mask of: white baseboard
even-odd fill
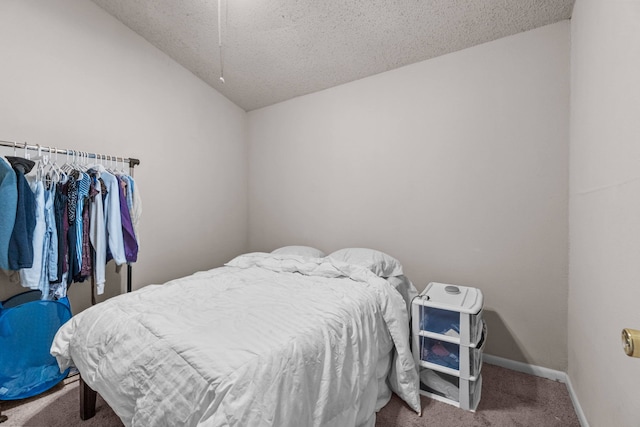
[[[567,376],[565,372],[555,370],[525,363],[484,353],[483,358],[484,362],[516,371],[525,373],[540,377],[545,378],[564,383],[566,383]]]
[[[569,376],[564,372],[525,363],[504,358],[487,354],[483,354],[483,362],[502,367],[516,371],[564,383],[567,387],[571,399],[579,421],[582,427],[589,427],[586,417],[582,409],[572,385]]]
[[[577,396],[572,385],[571,381],[569,376],[565,374],[566,376],[566,383],[571,399],[577,415],[580,423],[582,427],[589,427],[586,417],[582,409]]]

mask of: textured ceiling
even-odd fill
[[[92,0],[98,5],[243,109],[248,111],[399,67],[570,18],[574,0],[365,0],[331,1],[309,0],[222,0],[222,31],[225,85],[220,82],[220,61],[218,45],[218,31],[217,0]]]

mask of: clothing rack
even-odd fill
[[[66,155],[80,156],[85,158],[102,160],[120,162],[129,164],[129,173],[131,177],[133,177],[134,167],[140,164],[140,160],[135,158],[128,158],[101,154],[69,149],[60,149],[56,147],[48,146],[42,146],[39,144],[18,143],[13,141],[0,140],[0,146],[13,148],[17,155],[17,150],[24,150],[25,152],[28,150],[37,151],[39,155],[43,152]],[[132,288],[132,266],[127,263],[127,292],[131,292]]]
[[[72,155],[77,157],[110,161],[120,162],[129,164],[129,173],[133,178],[134,167],[140,164],[140,160],[135,158],[128,158],[74,150],[68,149],[59,149],[55,147],[36,145],[25,143],[19,143],[12,141],[0,140],[0,146],[14,148],[15,155],[18,155],[18,150],[23,150],[27,153],[27,150],[36,151],[40,155],[44,152],[52,154]],[[132,284],[132,266],[127,263],[127,292],[131,292]],[[2,414],[0,410],[0,423],[7,421],[7,416]],[[93,291],[92,293],[92,304],[93,302]]]

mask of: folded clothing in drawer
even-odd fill
[[[456,402],[458,406],[466,410],[470,410],[475,411],[481,398],[482,377],[480,374],[476,381],[462,379],[445,373],[435,371],[425,368],[421,368],[419,376],[420,378],[420,389],[423,394],[432,397],[440,396],[446,399],[447,403]]]
[[[446,310],[424,306],[421,306],[421,329],[427,331],[449,336],[456,337],[460,337],[460,313],[455,311]]]
[[[471,348],[463,347],[463,353],[461,353],[461,346],[451,343],[427,337],[420,337],[420,360],[453,370],[458,371],[457,375],[466,379],[474,379],[479,373],[481,369],[484,344],[485,340],[483,335],[476,348]]]
[[[421,359],[428,362],[436,364],[456,370],[459,370],[460,360],[459,358],[460,346],[458,345],[429,338],[425,337],[421,337]]]
[[[435,393],[452,400],[459,401],[459,379],[456,377],[442,373],[439,373],[429,369],[421,368],[420,372],[421,390]]]

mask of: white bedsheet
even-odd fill
[[[328,260],[254,253],[238,257],[225,266],[159,285],[151,285],[132,293],[118,296],[76,315],[58,331],[52,346],[52,352],[62,369],[75,364],[86,383],[100,394],[128,426],[182,425],[235,426],[338,426],[374,425],[378,387],[377,368],[382,357],[396,344],[388,383],[416,412],[420,412],[417,374],[410,351],[407,314],[404,300],[390,284],[362,268]]]

